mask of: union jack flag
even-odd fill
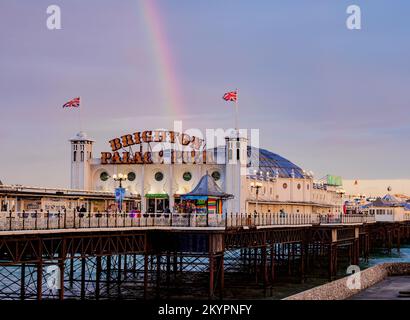
[[[237,91],[230,91],[232,92],[225,93],[223,97],[224,100],[227,101],[237,101]]]
[[[76,97],[78,98],[75,98],[69,101],[63,105],[63,108],[76,108],[80,107],[80,97]]]

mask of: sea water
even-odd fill
[[[360,265],[361,268],[366,268],[374,266],[383,263],[410,262],[410,245],[406,245],[401,247],[399,252],[397,249],[393,248],[389,255],[385,250],[377,250],[372,253],[369,257],[369,262],[362,262]]]

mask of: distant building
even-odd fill
[[[410,196],[410,179],[367,179],[363,180],[359,179],[353,180],[349,180],[343,179],[343,186],[345,190],[347,195],[358,196],[363,195],[366,197],[383,197],[387,192],[395,194],[401,194],[405,196]]]
[[[407,220],[410,216],[410,203],[401,199],[397,198],[393,195],[387,194],[382,198],[378,197],[375,201],[371,202],[363,207],[364,214],[369,214],[375,216],[376,221],[381,222],[394,222]]]

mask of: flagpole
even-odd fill
[[[81,111],[82,107],[81,109],[82,102],[82,98],[80,95],[80,101],[78,109],[79,109],[79,120],[80,128],[80,132],[82,132],[82,113]]]
[[[235,108],[235,130],[239,130],[238,121],[238,103],[239,95],[239,91],[240,90],[236,89],[236,93]]]

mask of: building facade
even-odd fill
[[[114,177],[121,174],[127,179],[121,183],[127,195],[137,199],[136,210],[162,212],[168,208],[172,211],[174,205],[180,201],[180,197],[194,189],[199,181],[205,174],[209,174],[223,191],[234,196],[224,204],[223,212],[256,212],[265,213],[272,212],[337,214],[343,212],[343,196],[338,187],[315,182],[312,175],[286,159],[269,151],[249,146],[247,138],[236,133],[226,136],[224,145],[209,149],[204,142],[197,138],[175,132],[157,131],[142,131],[108,141],[112,150],[108,152],[101,152],[100,157],[94,157],[93,142],[83,131],[71,139],[71,188],[84,190],[104,192],[113,192],[120,184]],[[174,144],[189,149],[174,149]]]

